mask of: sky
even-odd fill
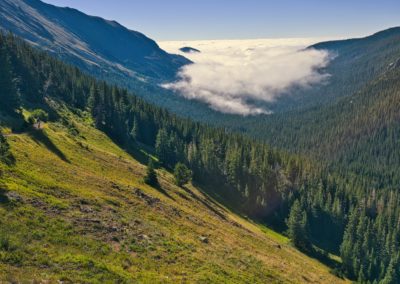
[[[117,21],[131,29],[139,31],[158,41],[185,40],[226,39],[288,38],[299,37],[350,37],[365,36],[386,28],[400,25],[400,0],[260,0],[98,0],[43,0],[45,2],[59,6],[76,8],[86,13]]]

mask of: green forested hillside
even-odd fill
[[[179,119],[140,100],[128,98],[125,92],[93,80],[78,71],[35,51],[17,39],[1,37],[2,74],[10,74],[7,80],[2,80],[1,91],[2,99],[13,103],[0,105],[0,282],[21,283],[29,282],[66,283],[297,283],[305,282],[324,283],[332,282],[340,283],[345,281],[331,274],[328,267],[294,249],[285,237],[236,214],[218,202],[219,188],[196,176],[193,183],[177,186],[168,170],[173,159],[189,162],[182,156],[176,156],[178,150],[170,151],[175,144],[168,142],[172,128],[178,135],[209,135],[210,144],[216,135],[228,140],[240,142],[218,131]],[[157,185],[149,186],[144,183],[146,168],[141,162],[155,155]],[[137,115],[130,128],[118,130],[110,119],[119,117],[126,109]],[[202,149],[204,158],[213,154],[204,145]],[[100,103],[106,100],[109,108],[102,108]],[[159,125],[168,126],[169,131],[161,131]],[[183,140],[175,140],[176,145],[183,145]],[[201,179],[206,187],[195,183]],[[281,175],[285,176],[284,170],[276,170]],[[231,191],[233,196],[239,195],[236,191]],[[43,113],[48,112],[48,121]],[[303,272],[304,264],[309,268]]]
[[[400,223],[399,200],[395,191],[379,190],[361,175],[327,170],[314,161],[275,150],[262,143],[174,116],[162,109],[151,105],[119,88],[95,80],[41,52],[36,51],[12,36],[1,36],[0,40],[3,77],[0,96],[8,103],[1,105],[2,125],[7,131],[5,138],[1,138],[2,180],[5,188],[2,199],[8,207],[9,199],[22,203],[26,192],[30,204],[44,200],[44,212],[52,212],[54,206],[58,210],[54,213],[77,214],[71,208],[72,204],[90,205],[105,211],[104,218],[109,218],[107,212],[119,213],[118,207],[129,208],[136,203],[130,203],[131,186],[138,182],[126,172],[130,169],[135,173],[133,162],[126,162],[128,153],[147,163],[148,155],[154,156],[157,161],[161,180],[173,179],[162,169],[170,170],[180,161],[193,171],[193,183],[210,196],[241,215],[273,226],[278,230],[287,231],[292,243],[302,250],[334,265],[327,252],[341,254],[344,264],[336,264],[336,272],[361,281],[383,280],[387,283],[396,283],[400,270],[398,265],[400,230],[395,224]],[[16,222],[14,230],[23,237],[15,240],[4,232],[4,244],[1,249],[4,272],[14,268],[21,273],[30,267],[37,273],[43,273],[42,266],[49,267],[51,275],[59,275],[59,271],[83,270],[81,277],[104,273],[129,276],[120,268],[133,272],[142,271],[169,271],[152,267],[158,255],[140,254],[144,242],[157,251],[159,243],[152,245],[146,233],[131,242],[133,249],[127,249],[119,236],[106,242],[112,249],[141,255],[143,263],[137,265],[128,257],[127,263],[97,262],[97,243],[87,243],[91,257],[86,254],[80,257],[56,255],[67,234],[57,236],[57,229],[48,236],[58,246],[43,249],[39,255],[24,262],[24,256],[30,252],[21,242],[25,235],[17,230],[18,217],[27,222],[27,230],[44,221],[44,217],[30,224],[26,219],[41,212],[22,213],[18,210],[30,210],[17,207],[16,211],[10,211]],[[166,199],[195,200],[223,219],[215,203],[206,202],[185,186],[182,190],[162,181],[158,190]],[[235,265],[225,269],[215,263],[222,259],[217,257],[216,262],[204,262],[215,268],[210,281],[217,281],[228,276],[243,282],[247,281],[241,275],[232,275]],[[94,220],[85,217],[72,222],[88,222],[96,228],[107,223],[108,230],[124,230],[120,225],[112,226],[113,220]],[[98,134],[105,133],[115,144],[104,146],[97,135],[91,134],[95,127]],[[288,281],[298,282],[336,282],[330,278],[315,280],[307,276]],[[140,191],[132,191],[149,205],[159,202]],[[47,117],[34,109],[41,109],[48,113],[48,129],[44,128],[38,118],[44,121]],[[176,257],[174,264],[183,261],[195,266],[198,260]],[[41,159],[43,146],[54,154],[45,161]],[[259,275],[254,271],[251,276],[265,282],[269,272],[263,272]],[[177,220],[159,221],[166,227],[175,228]],[[67,226],[61,230],[81,238],[80,233]],[[271,271],[281,276],[289,273],[272,265]],[[76,247],[83,251],[87,240],[76,240]],[[248,242],[257,247],[264,247],[257,238]],[[89,227],[91,237],[101,238],[96,230]],[[38,264],[47,255],[52,256],[50,263]],[[123,149],[112,150],[113,157],[104,154],[117,145]],[[97,191],[92,191],[92,186],[98,186],[100,196],[108,196],[98,200]],[[230,240],[242,247],[238,235]],[[17,254],[12,251],[20,251],[16,262],[9,258]],[[185,252],[174,251],[173,255],[185,256]],[[103,187],[105,180],[112,182],[109,187]],[[201,232],[202,243],[209,240]],[[112,260],[119,255],[110,254],[106,256]],[[270,256],[260,256],[265,262],[269,261]],[[255,267],[245,263],[243,269]],[[75,244],[65,243],[68,250]],[[118,161],[118,165],[112,167],[109,163]],[[119,216],[118,220],[132,224]],[[43,237],[31,240],[35,244]],[[163,273],[168,276],[175,272],[171,271]],[[79,201],[80,195],[85,196],[84,201]],[[222,237],[221,243],[228,241]],[[196,280],[208,280],[201,277]],[[56,226],[52,223],[45,226]]]
[[[330,83],[320,88],[314,88],[307,90],[308,94],[317,105],[321,99],[331,101],[315,107],[292,111],[282,114],[278,113],[264,117],[254,117],[237,124],[239,131],[244,131],[265,141],[275,147],[288,150],[294,153],[307,155],[328,167],[345,175],[351,173],[369,180],[368,183],[375,188],[394,187],[399,184],[398,169],[399,165],[398,150],[398,99],[400,87],[399,81],[400,75],[399,71],[400,49],[399,43],[400,35],[400,28],[392,28],[365,38],[329,42],[317,44],[312,48],[326,49],[338,55],[327,67],[327,72],[331,74]]]
[[[307,153],[335,170],[341,170],[344,174],[349,172],[363,177],[368,180],[374,188],[390,188],[395,187],[400,183],[399,170],[400,163],[399,156],[399,122],[400,68],[394,68],[370,83],[354,95],[340,100],[335,104],[294,114],[285,118],[277,116],[271,119],[271,123],[266,129],[264,134],[267,140],[274,145],[282,145],[294,152]]]
[[[328,80],[324,83],[315,85],[310,88],[302,88],[289,91],[287,96],[282,96],[272,107],[276,113],[291,110],[303,110],[317,105],[319,106],[328,104],[334,102],[336,99],[349,96],[360,90],[366,84],[383,74],[389,69],[399,63],[400,57],[400,27],[394,27],[376,33],[367,37],[343,40],[323,42],[313,45],[307,48],[329,51],[331,59],[328,65],[320,71],[330,75]]]

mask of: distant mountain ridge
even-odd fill
[[[350,46],[360,42],[361,43],[369,43],[369,44],[390,38],[393,36],[398,37],[400,33],[400,27],[393,27],[375,33],[366,37],[337,40],[322,42],[310,46],[310,48],[323,49],[328,49],[330,50],[337,49]]]
[[[290,96],[283,96],[273,107],[274,112],[279,112],[296,109],[305,109],[313,106],[330,104],[340,97],[350,96],[364,87],[364,86],[384,73],[400,59],[400,27],[394,27],[376,33],[367,37],[323,42],[312,45],[308,49],[328,50],[332,55],[332,59],[323,71],[331,76],[328,84],[315,86],[311,89],[291,91]]]
[[[52,53],[65,60],[90,71],[99,67],[105,72],[123,73],[124,76],[135,76],[138,80],[167,81],[174,79],[176,72],[184,65],[191,62],[183,56],[169,54],[160,48],[155,41],[138,32],[130,30],[116,22],[105,20],[99,17],[89,16],[75,9],[58,7],[35,0],[1,0],[0,5],[0,29],[8,30],[25,39],[35,45]]]

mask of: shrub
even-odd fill
[[[47,122],[49,116],[48,113],[41,109],[34,109],[31,114],[28,118],[28,123],[32,124],[43,122]]]
[[[182,186],[186,184],[191,181],[192,175],[192,171],[185,165],[181,163],[177,163],[175,166],[174,171],[175,182],[177,186]]]

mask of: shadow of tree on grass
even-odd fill
[[[63,152],[54,144],[46,134],[44,130],[40,129],[38,130],[34,130],[29,132],[29,136],[37,143],[43,145],[50,151],[56,155],[62,160],[65,162],[70,163],[70,162]]]
[[[184,189],[192,198],[196,200],[202,204],[208,209],[221,218],[221,219],[226,220],[227,220],[227,217],[220,211],[212,206],[212,205],[207,202],[209,202],[215,205],[215,203],[209,198],[203,194],[204,197],[206,197],[206,200],[203,200],[187,187],[183,185],[182,189]],[[218,208],[222,208],[222,211],[224,211],[225,210],[221,207]]]
[[[9,199],[7,195],[6,194],[7,191],[5,189],[1,188],[0,189],[0,205],[8,204],[9,203]]]

